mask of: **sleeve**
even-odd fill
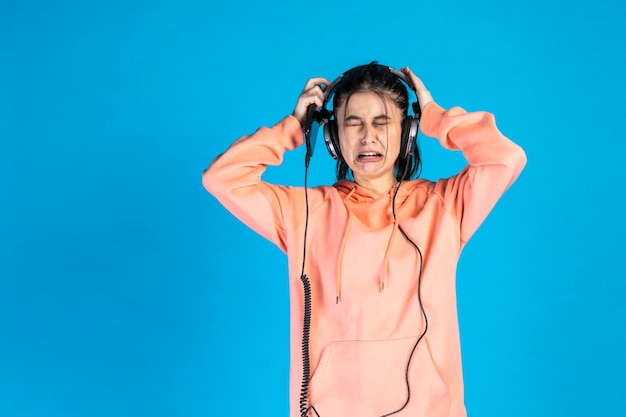
[[[426,136],[436,137],[444,148],[461,151],[469,164],[458,174],[448,179],[438,181],[435,191],[441,194],[446,208],[459,223],[462,243],[466,243],[484,220],[495,205],[497,201],[519,176],[527,161],[525,153],[521,148],[503,135],[496,126],[495,117],[488,112],[468,112],[459,107],[454,107],[446,111],[436,103],[432,102],[425,106],[422,117],[422,131]]]
[[[231,213],[249,227],[281,248],[286,252],[286,214],[289,204],[290,188],[265,182],[261,178],[267,167],[281,165],[285,151],[294,149],[302,144],[304,140],[299,121],[292,116],[288,116],[271,128],[262,127],[253,134],[241,137],[236,141],[222,154],[215,158],[209,167],[203,172],[202,179],[203,186]]]

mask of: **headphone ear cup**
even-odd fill
[[[324,126],[324,137],[325,143],[330,154],[332,158],[336,160],[343,161],[338,136],[338,131],[337,124],[335,120],[329,120]]]
[[[411,116],[406,116],[404,120],[402,125],[401,144],[400,148],[399,157],[404,159],[409,158],[414,151],[416,147],[416,140],[418,132],[419,126],[419,120]]]

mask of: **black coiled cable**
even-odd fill
[[[303,256],[301,276],[301,280],[303,284],[304,300],[304,311],[302,341],[302,352],[303,370],[299,406],[301,417],[305,417],[309,410],[312,409],[318,417],[319,415],[313,406],[308,406],[308,392],[310,377],[309,339],[310,333],[312,304],[311,297],[311,288],[309,280],[305,273],[306,251],[306,246],[308,227],[309,209],[307,181],[308,173],[308,168],[311,154],[307,152],[305,165],[304,186],[306,211],[303,250]]]
[[[308,399],[308,388],[310,377],[309,343],[310,328],[311,320],[311,292],[310,283],[307,276],[304,273],[301,278],[303,284],[304,296],[304,317],[303,322],[302,345],[303,372],[300,399],[300,413],[301,417],[305,417],[310,408],[307,403]]]

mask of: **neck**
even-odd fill
[[[378,195],[387,194],[397,183],[396,179],[392,176],[393,177],[382,179],[374,179],[376,180],[357,178],[355,176],[355,181],[359,186],[364,188]]]

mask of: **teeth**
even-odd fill
[[[364,152],[366,153],[362,153],[361,156],[378,156],[381,155],[375,152]]]

